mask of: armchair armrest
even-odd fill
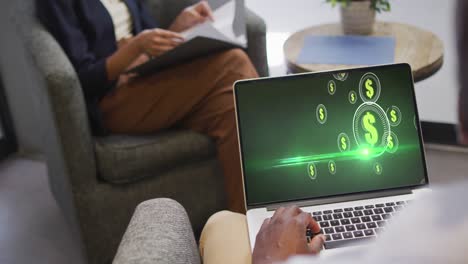
[[[247,53],[258,72],[261,77],[265,77],[269,76],[269,71],[267,59],[266,38],[267,29],[264,20],[256,14],[247,8],[246,9],[246,15],[247,37],[248,42]]]
[[[170,199],[155,199],[144,202],[137,207],[134,214],[121,242],[117,253],[112,264],[138,264],[161,263],[179,263],[200,264],[200,257],[195,240],[190,222],[185,209],[178,203]]]

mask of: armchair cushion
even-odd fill
[[[175,264],[179,263],[190,264],[201,264],[200,257],[189,219],[185,210],[179,203],[169,199],[162,198],[146,201],[139,205],[136,210],[120,244],[118,251],[114,259],[113,264],[139,264],[166,263]]]
[[[98,163],[98,168],[100,177],[107,182],[120,184],[135,182],[144,178],[156,175],[169,169],[175,167],[192,162],[203,160],[215,156],[216,150],[212,141],[209,137],[190,131],[166,131],[155,135],[134,137],[121,135],[102,138],[97,138],[95,146]]]

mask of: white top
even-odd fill
[[[466,204],[468,200],[468,182],[451,185],[436,189],[425,197],[413,202],[405,208],[404,213],[392,219],[392,223],[388,225],[382,236],[370,246],[346,253],[334,255],[324,259],[312,257],[297,257],[289,259],[288,264],[339,264],[343,263],[350,264],[388,264],[401,263],[424,264],[468,263],[468,208]]]
[[[133,28],[133,21],[129,10],[127,6],[123,0],[101,0],[102,4],[106,7],[113,21],[115,32],[116,40],[117,42],[125,38],[128,38],[133,36],[132,32]]]

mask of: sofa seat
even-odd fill
[[[110,183],[119,184],[132,183],[148,177],[153,177],[174,167],[194,162],[201,161],[216,155],[216,149],[213,141],[209,137],[190,131],[168,131],[149,136],[133,136],[117,135],[99,138],[96,138],[95,149],[99,174],[101,179]]]

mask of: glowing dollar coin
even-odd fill
[[[345,133],[340,133],[338,136],[337,140],[337,144],[340,151],[342,152],[350,150],[351,146],[351,142],[347,134]]]
[[[399,141],[397,136],[392,130],[390,134],[387,138],[387,152],[394,154],[398,149],[399,145]]]
[[[308,163],[307,168],[307,172],[310,179],[315,180],[317,177],[317,170],[315,164],[313,162],[309,162],[311,163]]]
[[[381,175],[383,171],[383,168],[381,164],[377,162],[375,162],[373,168],[374,168],[374,172],[378,175]]]
[[[388,137],[391,131],[389,121],[383,109],[375,103],[363,103],[356,110],[353,120],[353,133],[359,149],[366,149],[367,155],[371,157],[379,156],[385,152],[387,147],[388,147],[387,142]]]
[[[316,110],[316,114],[317,120],[320,124],[324,124],[327,120],[327,111],[326,107],[322,104],[321,104],[317,106]]]
[[[336,90],[336,83],[332,80],[328,82],[328,91],[330,95],[331,95],[335,94]]]
[[[355,104],[357,101],[357,96],[356,92],[352,90],[352,91],[349,92],[348,97],[349,101],[351,104]]]
[[[344,72],[340,72],[340,73],[333,74],[334,78],[339,81],[345,81],[348,77],[348,73]]]
[[[365,102],[375,102],[379,99],[381,91],[381,86],[380,81],[377,76],[373,73],[367,73],[362,76],[362,77],[360,81],[359,88],[359,92],[361,99]]]
[[[335,175],[337,170],[336,165],[336,164],[332,159],[330,162],[329,160],[328,166],[330,174]]]
[[[390,122],[390,125],[394,127],[398,126],[401,122],[402,118],[402,115],[400,109],[396,106],[391,106],[391,107],[387,109],[387,116]]]

